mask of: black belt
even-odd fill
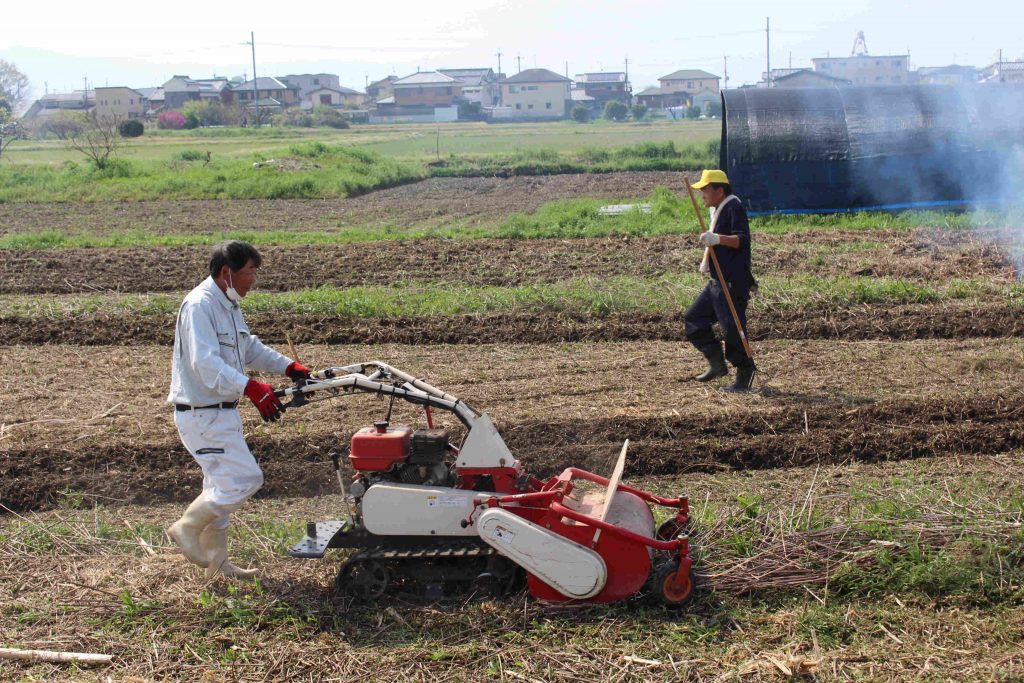
[[[192,406],[185,404],[175,404],[175,410],[181,412],[192,410],[211,409],[233,409],[237,407],[238,401],[201,406]]]

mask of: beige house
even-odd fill
[[[330,87],[323,87],[308,92],[300,105],[303,109],[311,109],[318,105],[324,105],[336,108],[356,108],[363,105],[365,98],[364,94],[351,89],[340,86],[336,88]]]
[[[144,95],[135,89],[117,86],[119,87],[95,87],[95,113],[97,117],[124,120],[132,118],[140,118],[144,116],[149,106]]]
[[[720,77],[711,73],[697,69],[682,69],[658,79],[662,93],[686,93],[692,96],[705,90],[709,90],[713,93],[719,93],[719,87]]]
[[[851,85],[850,80],[833,77],[821,72],[817,72],[806,69],[796,69],[784,75],[774,78],[770,87],[783,88],[810,88],[835,87]]]
[[[547,69],[538,68],[525,70],[501,81],[502,105],[511,109],[511,116],[515,118],[540,118],[549,119],[566,117],[571,96],[571,80]]]

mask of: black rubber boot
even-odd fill
[[[752,361],[748,360],[737,367],[737,373],[735,383],[732,385],[724,388],[725,391],[734,392],[748,392],[752,390],[754,379],[756,372],[756,367]]]
[[[726,364],[723,352],[720,346],[716,346],[712,351],[704,353],[709,362],[709,368],[703,373],[695,377],[696,381],[703,382],[707,382],[728,375],[728,368]]]

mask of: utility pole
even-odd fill
[[[567,60],[565,63],[565,76],[568,80],[569,76],[569,64]]]
[[[521,56],[518,52],[516,57],[517,65],[517,73],[521,72]]]
[[[83,104],[87,110],[88,108],[88,94],[87,75],[83,79]]]
[[[729,76],[728,75],[728,59],[727,55],[723,55],[724,89],[728,89]]]
[[[767,86],[771,88],[772,80],[770,62],[770,17],[766,17],[766,78]]]
[[[503,53],[499,47],[497,54],[496,55],[498,62],[498,76],[500,79],[502,73],[501,64],[501,60]]]
[[[260,127],[260,120],[259,111],[257,78],[255,50],[254,32],[251,32],[251,39],[249,43],[252,49],[253,81],[253,86],[254,108],[256,123],[256,127]]]

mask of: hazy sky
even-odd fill
[[[658,77],[680,68],[701,68],[721,76],[726,54],[731,87],[758,80],[765,64],[765,16],[772,17],[771,66],[808,65],[811,57],[849,54],[857,31],[864,30],[870,54],[910,54],[912,67],[956,63],[980,66],[994,62],[1001,47],[1005,59],[1024,58],[1024,2],[978,0],[969,3],[947,0],[906,3],[876,0],[846,0],[842,2],[759,2],[751,0],[718,3],[497,0],[286,2],[256,2],[180,0],[124,3],[52,0],[7,3],[0,20],[0,58],[15,62],[31,80],[35,94],[81,88],[84,76],[93,85],[156,86],[176,73],[200,77],[252,74],[248,32],[255,31],[259,75],[324,72],[340,74],[342,84],[355,89],[390,73],[402,76],[421,68],[496,66],[500,47],[504,72],[515,74],[517,53],[524,69],[537,66],[572,75],[584,71],[621,70],[627,57],[634,91],[655,83]]]

